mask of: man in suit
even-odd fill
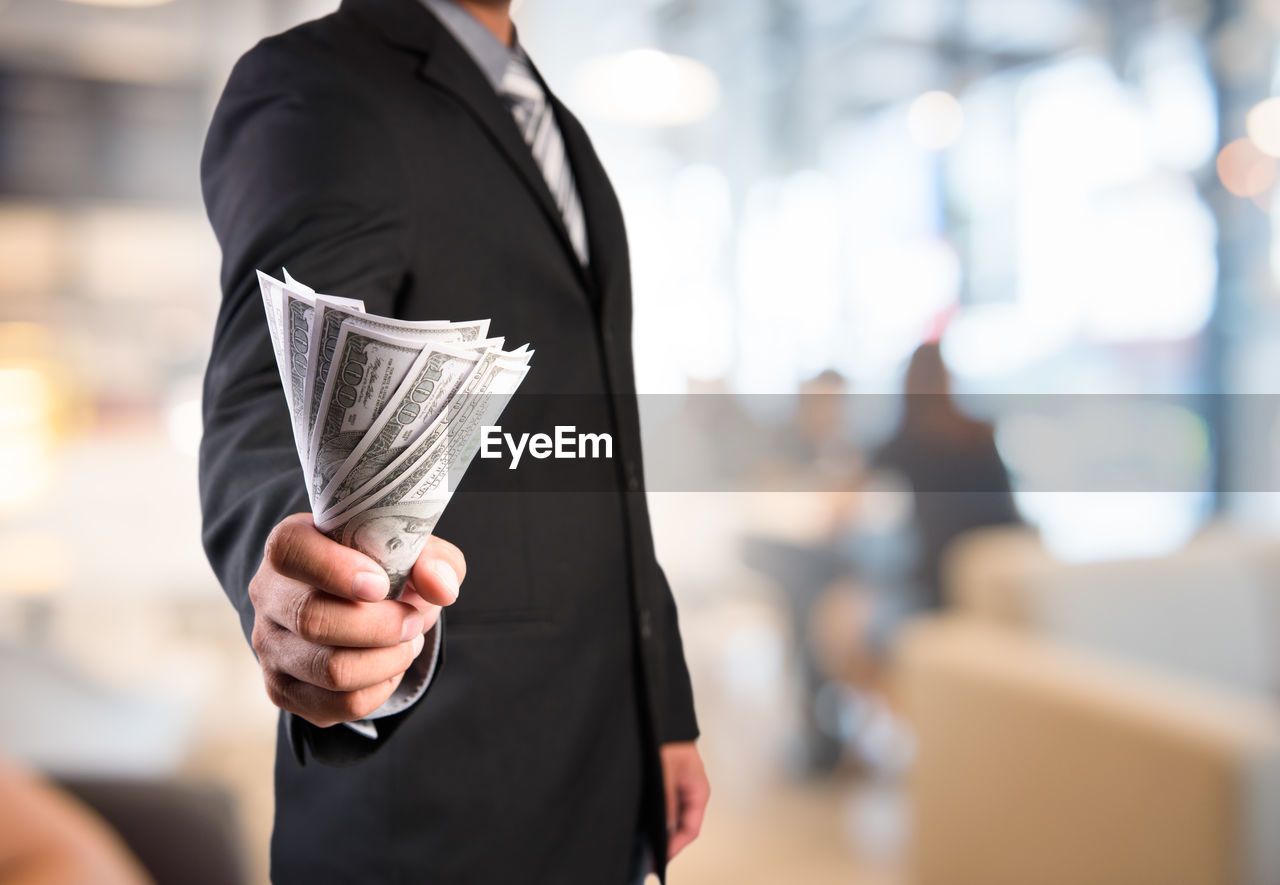
[[[672,597],[654,554],[644,496],[630,339],[630,280],[625,233],[617,200],[580,124],[547,89],[516,40],[506,0],[345,0],[336,13],[261,42],[237,63],[213,118],[201,166],[206,207],[223,251],[223,299],[205,383],[201,482],[205,548],[261,663],[269,696],[282,710],[277,757],[273,876],[279,882],[604,883],[634,881],[648,862],[657,872],[698,833],[709,790],[694,741],[698,732]],[[412,319],[492,319],[494,333],[536,347],[532,370],[502,417],[504,425],[542,430],[562,424],[613,435],[613,458],[569,463],[476,461],[415,565],[403,600],[386,600],[387,576],[364,554],[335,544],[314,530],[254,275],[283,266],[324,292],[364,299],[370,312]]]

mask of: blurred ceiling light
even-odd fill
[[[173,1],[171,0],[64,0],[64,2],[71,2],[83,5],[122,8],[139,8],[159,6]]]
[[[1222,149],[1217,158],[1217,170],[1223,186],[1234,195],[1242,197],[1253,197],[1266,191],[1276,179],[1276,161],[1265,154],[1250,140],[1242,138],[1232,141]]]
[[[1016,378],[1018,374],[1027,372],[1038,363],[1049,360],[1065,348],[1074,330],[1055,316],[1039,315],[1025,305],[993,303],[969,307],[958,312],[949,325],[941,341],[942,352],[947,364],[956,376],[965,380]]]
[[[1271,157],[1280,157],[1280,98],[1270,98],[1259,103],[1250,110],[1246,118],[1246,127],[1249,137],[1257,148]]]
[[[1186,172],[1196,172],[1217,153],[1219,132],[1217,99],[1203,47],[1195,33],[1188,28],[1170,24],[1157,29],[1138,43],[1132,62],[1141,90],[1150,129],[1149,146],[1161,166]]]
[[[51,434],[52,395],[45,378],[36,368],[16,367],[0,369],[0,474],[6,478],[0,485],[0,516],[14,508],[37,500],[48,484],[50,475],[48,448]]]
[[[959,138],[963,129],[964,115],[960,102],[950,93],[943,91],[932,91],[919,96],[911,105],[908,114],[908,128],[912,138],[926,149],[940,151],[952,146]]]
[[[199,62],[194,58],[190,47],[183,42],[176,41],[166,33],[151,33],[136,29],[95,28],[96,40],[82,41],[68,52],[67,67],[92,78],[121,83],[160,84],[181,82],[190,79],[198,68]],[[102,36],[103,31],[115,31],[110,38]]]
[[[0,372],[0,428],[4,428],[6,432],[23,432],[42,429],[51,405],[51,398],[44,376],[34,368],[2,368]]]
[[[699,61],[650,48],[642,48],[588,60],[574,73],[573,86],[579,105],[585,113],[603,120],[635,126],[664,127],[687,125],[707,117],[718,103],[720,90],[715,74]]]

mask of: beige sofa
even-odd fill
[[[912,881],[918,885],[1280,885],[1280,700],[1276,651],[1280,641],[1280,571],[1274,543],[1197,542],[1171,558],[1072,566],[1052,560],[1027,534],[992,531],[967,539],[952,553],[946,573],[956,612],[918,622],[905,632],[897,649],[894,673],[919,742],[910,788],[913,802]]]

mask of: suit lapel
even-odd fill
[[[439,21],[416,0],[343,0],[342,8],[371,24],[392,44],[413,50],[424,56],[419,72],[423,79],[452,95],[482,128],[491,141],[516,172],[532,198],[537,202],[557,235],[583,286],[591,292],[595,281],[578,259],[562,217],[528,145],[521,135],[509,110],[471,58]],[[563,117],[557,106],[557,123]]]
[[[533,198],[537,201],[584,285],[589,287],[590,281],[575,252],[561,214],[528,145],[521,135],[509,110],[465,52],[450,41],[441,40],[436,49],[423,63],[420,73],[426,80],[453,94],[486,132],[490,139],[516,171]]]

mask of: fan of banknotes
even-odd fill
[[[358,549],[380,562],[391,578],[391,598],[399,597],[413,565],[478,448],[482,427],[494,423],[528,371],[529,345],[505,352],[503,338],[487,338],[489,321],[405,321],[367,314],[362,301],[322,295],[292,278],[285,269],[283,282],[259,271],[258,276],[272,342],[292,422],[293,433],[317,529],[343,544]]]

